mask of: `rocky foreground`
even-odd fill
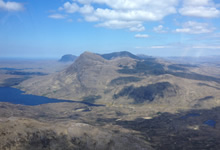
[[[176,114],[164,113],[158,113],[155,115],[145,114],[145,117],[141,117],[140,112],[135,112],[131,109],[120,107],[104,107],[106,106],[96,107],[89,106],[82,104],[65,103],[53,104],[47,104],[36,106],[28,106],[16,105],[5,103],[0,103],[0,124],[0,150],[26,150],[30,149],[37,150],[58,150],[89,149],[93,150],[97,149],[124,150],[142,149],[147,150],[159,149],[170,150],[185,149],[189,150],[200,149],[220,149],[220,118],[218,114],[220,113],[220,108],[216,108],[209,110],[196,110],[180,112]]]

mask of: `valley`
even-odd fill
[[[74,62],[69,62],[65,63],[57,61],[22,62],[16,63],[9,62],[1,63],[0,70],[0,86],[16,88],[25,92],[20,95],[32,95],[53,99],[58,101],[54,103],[49,102],[41,103],[35,105],[13,104],[8,101],[0,101],[0,149],[4,150],[31,149],[41,149],[45,150],[56,149],[92,149],[110,149],[123,149],[170,150],[185,149],[189,150],[200,149],[219,149],[220,145],[219,141],[220,135],[220,118],[218,114],[220,113],[220,69],[218,60],[209,67],[208,63],[203,64],[197,63],[184,63],[158,58],[150,57],[142,58],[127,52],[120,52],[108,54],[97,54],[86,52],[78,57]],[[30,101],[38,101],[31,97],[29,97]],[[0,100],[4,99],[3,93]]]

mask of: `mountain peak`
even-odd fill
[[[129,57],[135,59],[141,59],[139,57],[127,51],[123,51],[119,52],[115,52],[107,54],[105,54],[99,55],[108,60],[109,60],[119,57]]]
[[[97,54],[87,51],[86,51],[80,55],[79,58],[84,58],[85,57],[89,58],[93,58],[98,56],[99,57]]]
[[[83,68],[87,67],[91,67],[100,63],[101,64],[105,63],[106,60],[100,56],[96,54],[86,51],[87,52],[82,53],[75,61],[71,66],[67,68],[66,72],[69,73],[81,70]]]

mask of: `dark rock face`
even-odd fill
[[[198,86],[205,86],[210,87],[215,89],[220,90],[220,88],[215,86],[212,86],[208,84],[204,83],[198,83]]]
[[[178,65],[170,65],[168,66],[169,70],[165,70],[163,64],[159,63],[154,59],[152,58],[153,59],[143,60],[138,60],[136,64],[136,65],[131,68],[130,68],[126,66],[120,66],[121,68],[117,70],[119,74],[120,73],[122,74],[141,75],[160,75],[169,74],[178,77],[188,79],[204,81],[213,81],[219,83],[220,83],[220,78],[204,75],[192,72],[186,72],[187,68],[185,67],[196,67],[192,65],[187,65],[182,64]],[[179,72],[176,72],[177,71]]]
[[[214,96],[207,96],[198,100],[200,101],[204,101],[209,100],[214,98]]]
[[[83,102],[90,103],[95,103],[95,101],[102,98],[103,97],[99,95],[95,96],[97,95],[91,95],[89,96],[83,97]]]
[[[200,74],[196,73],[179,72],[166,71],[167,74],[170,74],[174,76],[183,78],[188,79],[196,80],[205,81],[213,81],[217,83],[220,83],[220,78],[218,78],[210,76]]]
[[[70,62],[74,61],[77,57],[77,56],[70,54],[69,54],[62,56],[62,58],[58,61],[63,62]]]
[[[110,85],[114,85],[112,86],[117,85],[121,85],[133,82],[138,82],[142,80],[143,79],[134,76],[130,76],[128,77],[121,77],[111,80]]]
[[[168,68],[175,71],[186,71],[186,68],[182,67],[178,65],[172,64],[174,65],[169,65]]]
[[[118,72],[124,74],[138,74],[149,75],[147,74],[153,75],[157,75],[166,74],[165,70],[164,69],[163,65],[157,62],[153,59],[148,59],[150,60],[139,61],[138,60],[136,64],[133,68],[129,68],[126,66],[122,66],[122,69],[119,69]]]
[[[188,67],[189,68],[194,68],[199,67],[197,65],[187,64],[171,64],[173,65],[169,65],[168,68],[175,71],[186,71]]]
[[[186,150],[204,149],[211,150],[216,150],[220,148],[220,142],[218,139],[220,138],[219,129],[219,115],[215,115],[220,112],[220,107],[209,110],[194,110],[182,113],[177,114],[163,113],[157,117],[148,120],[140,118],[130,121],[117,121],[116,124],[122,126],[126,128],[135,130],[140,132],[144,137],[145,135],[146,140],[150,142],[155,150],[179,150],[177,149]]]
[[[105,54],[99,55],[108,60],[109,60],[119,57],[129,57],[135,59],[139,59],[137,60],[142,59],[137,56],[131,53],[126,51],[121,51],[123,52],[115,52],[107,54]]]
[[[146,101],[152,101],[157,97],[164,97],[166,91],[170,91],[168,92],[171,93],[175,94],[176,92],[172,85],[168,82],[159,82],[161,83],[151,84],[147,86],[143,86],[135,88],[136,87],[130,86],[126,87],[122,89],[119,93],[114,95],[113,98],[117,99],[118,98],[122,96],[128,96],[130,98],[134,99],[134,103],[142,103]]]

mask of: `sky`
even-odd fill
[[[59,58],[65,54],[79,55],[85,51],[88,51],[101,54],[119,51],[128,51],[135,54],[141,54],[164,57],[171,56],[191,56],[195,57],[206,56],[215,56],[220,55],[220,0],[9,0],[0,0],[0,58],[8,57],[15,58]]]

